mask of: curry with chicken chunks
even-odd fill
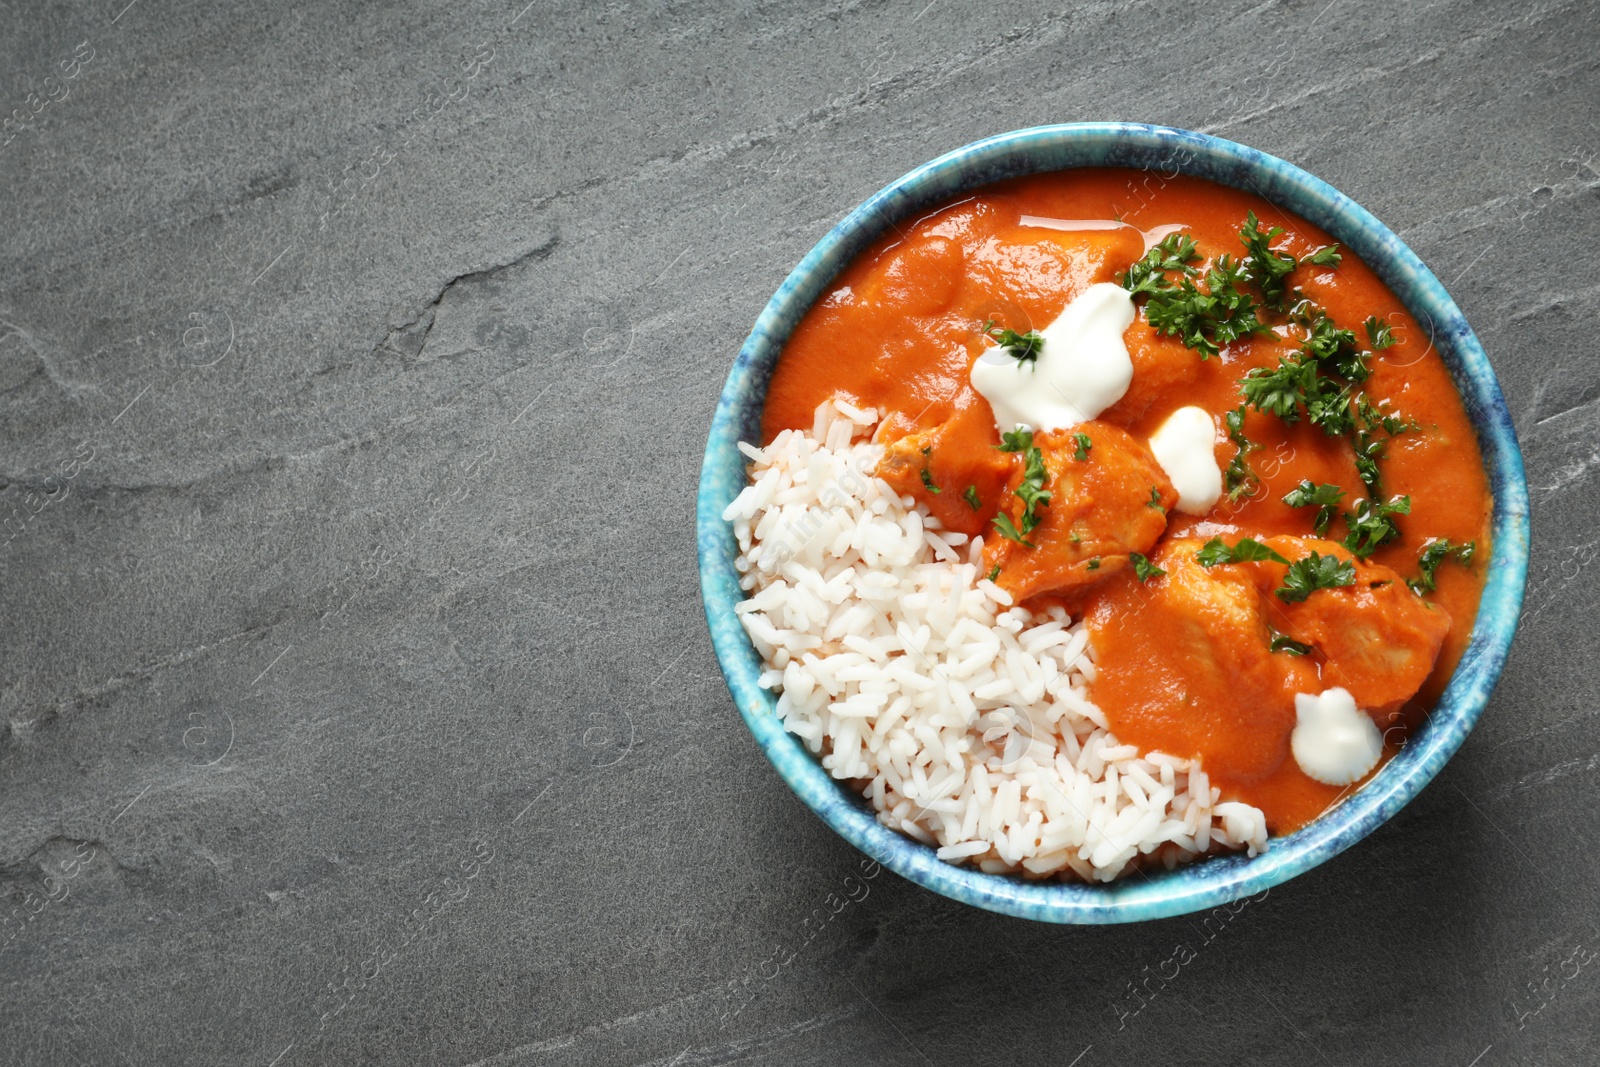
[[[876,412],[877,476],[945,530],[982,538],[983,575],[1020,606],[1084,620],[1095,660],[1088,691],[1118,742],[1201,762],[1224,798],[1259,807],[1274,835],[1302,827],[1375,772],[1425,716],[1467,645],[1483,583],[1492,502],[1475,434],[1449,373],[1423,330],[1369,267],[1319,229],[1258,196],[1186,176],[1155,182],[1139,171],[1076,170],[1004,182],[898,226],[845,270],[797,327],[773,375],[764,416],[764,439],[812,426],[815,410],[832,399]]]

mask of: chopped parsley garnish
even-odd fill
[[[1291,655],[1300,656],[1308,654],[1312,649],[1310,645],[1298,641],[1284,634],[1278,634],[1271,639],[1270,652],[1285,652]]]
[[[996,564],[986,577],[986,580],[993,582],[998,578],[1001,570],[1000,565]]]
[[[970,507],[975,511],[980,510],[981,506],[980,500],[975,485],[969,485],[963,494],[963,498]]]
[[[1265,544],[1248,537],[1242,538],[1231,548],[1225,544],[1220,536],[1215,536],[1208,541],[1196,555],[1197,561],[1206,569],[1221,564],[1261,561],[1268,560],[1287,565],[1289,561]]]
[[[1344,491],[1337,485],[1326,483],[1318,485],[1304,479],[1281,499],[1289,506],[1298,508],[1314,506],[1318,507],[1313,526],[1316,535],[1320,537],[1325,535],[1332,520],[1338,513],[1337,503],[1344,495]]]
[[[1224,472],[1224,483],[1230,502],[1235,503],[1252,495],[1259,481],[1247,458],[1251,452],[1259,450],[1261,446],[1245,437],[1243,431],[1244,408],[1243,404],[1238,409],[1227,411],[1224,416],[1229,439],[1237,448],[1237,452]]]
[[[1305,257],[1302,262],[1330,268],[1339,266],[1342,259],[1337,241],[1330,245],[1320,247]]]
[[[1355,388],[1351,385],[1338,386],[1334,379],[1319,378],[1317,391],[1306,401],[1307,420],[1322,429],[1325,434],[1331,437],[1348,435],[1354,427],[1350,404]]]
[[[1073,435],[1073,440],[1076,446],[1073,459],[1077,461],[1085,461],[1092,446],[1092,441],[1086,433],[1078,432]]]
[[[1193,238],[1184,233],[1174,233],[1167,236],[1146,252],[1142,258],[1131,266],[1120,282],[1134,297],[1172,290],[1176,287],[1164,276],[1171,271],[1191,276],[1199,272],[1191,265],[1200,258]]]
[[[1202,259],[1193,238],[1178,232],[1167,236],[1127,270],[1120,282],[1134,298],[1144,298],[1147,322],[1161,334],[1179,337],[1186,346],[1200,352],[1202,360],[1219,353],[1221,347],[1254,334],[1271,330],[1259,312],[1263,308],[1283,313],[1296,290],[1290,289],[1289,278],[1302,261],[1271,245],[1286,232],[1276,225],[1265,230],[1251,211],[1240,232],[1246,255],[1238,261],[1225,254],[1217,257],[1206,272],[1204,291],[1195,283],[1200,271],[1195,264]],[[1341,258],[1336,244],[1317,249],[1303,260],[1324,267],[1338,266]],[[1261,299],[1258,303],[1247,287],[1253,285]]]
[[[1152,486],[1150,500],[1146,502],[1146,506],[1165,511],[1161,502],[1161,495],[1158,487]]]
[[[1349,531],[1342,543],[1359,558],[1365,559],[1380,546],[1398,537],[1400,532],[1392,516],[1409,514],[1411,507],[1409,496],[1396,496],[1386,503],[1375,503],[1370,499],[1359,501],[1354,511],[1345,513],[1345,520]]]
[[[1380,351],[1392,346],[1397,343],[1390,328],[1387,324],[1381,324],[1375,316],[1369,316],[1365,321],[1364,326],[1370,345],[1374,351]]]
[[[1299,264],[1294,256],[1270,248],[1270,243],[1285,233],[1282,227],[1274,226],[1263,232],[1254,212],[1250,210],[1240,236],[1247,250],[1245,266],[1261,291],[1264,303],[1269,307],[1282,310],[1287,293],[1287,278]]]
[[[1304,330],[1299,353],[1280,358],[1277,368],[1252,368],[1241,382],[1241,393],[1247,404],[1292,425],[1303,417],[1330,436],[1345,436],[1357,431],[1357,412],[1351,406],[1371,405],[1357,387],[1370,377],[1371,352],[1361,348],[1353,332],[1339,327],[1324,310],[1303,299],[1290,313],[1292,321]]]
[[[1101,557],[1096,556],[1090,559],[1087,563],[1086,569],[1089,571],[1095,571],[1101,568],[1102,562]]]
[[[1246,404],[1290,424],[1299,421],[1301,409],[1317,391],[1318,373],[1314,363],[1297,357],[1280,357],[1278,368],[1272,369],[1261,367],[1250,370],[1241,381],[1241,394]]]
[[[1239,264],[1225,255],[1218,258],[1205,276],[1207,290],[1199,290],[1194,280],[1200,271],[1193,265],[1201,259],[1192,236],[1174,232],[1163,239],[1125,272],[1121,282],[1134,298],[1144,297],[1147,321],[1159,333],[1180,338],[1186,346],[1201,352],[1202,360],[1218,353],[1221,346],[1267,328],[1256,315],[1256,301],[1239,287],[1248,277]]]
[[[1294,322],[1307,330],[1301,344],[1303,353],[1316,361],[1324,368],[1352,382],[1363,382],[1371,375],[1369,364],[1371,353],[1361,349],[1353,332],[1339,327],[1325,310],[1303,300],[1294,310],[1291,316]]]
[[[1023,480],[1014,492],[1024,503],[1024,512],[1022,518],[1022,532],[1027,533],[1036,528],[1040,520],[1036,514],[1036,508],[1049,503],[1053,494],[1043,488],[1048,479],[1048,472],[1044,464],[1041,450],[1036,447],[1028,447],[1025,457],[1025,466]]]
[[[1339,436],[1350,433],[1355,427],[1350,403],[1354,395],[1354,386],[1320,372],[1319,361],[1305,354],[1281,357],[1277,369],[1254,368],[1241,380],[1241,394],[1247,404],[1288,424],[1297,423],[1302,416],[1329,436]]]
[[[1196,559],[1202,566],[1207,568],[1224,563],[1232,562],[1231,553],[1220,536],[1214,536],[1207,542],[1197,554]]]
[[[998,446],[1002,451],[1023,453],[1025,458],[1023,479],[1013,493],[1024,502],[1024,510],[1020,520],[1020,528],[1009,516],[1002,513],[995,516],[993,523],[1002,536],[1031,548],[1035,546],[1025,538],[1041,521],[1037,514],[1038,507],[1049,503],[1052,493],[1044,488],[1049,476],[1043,460],[1042,451],[1033,444],[1033,433],[1022,428],[1004,433],[1002,445]]]
[[[992,523],[1002,537],[1030,548],[1037,547],[1031,542],[1027,541],[1022,532],[1018,530],[1009,515],[1002,512],[994,516]]]
[[[1222,347],[1242,338],[1267,331],[1271,328],[1258,317],[1258,303],[1242,286],[1249,277],[1238,262],[1225,254],[1218,257],[1205,276],[1207,291],[1201,291],[1186,273],[1177,284],[1148,293],[1145,306],[1146,319],[1158,333],[1180,338],[1186,346],[1199,352],[1203,360],[1219,353]]]
[[[1044,344],[1043,336],[1035,331],[1020,334],[1013,330],[997,328],[990,322],[985,322],[982,333],[994,340],[1006,353],[1022,363],[1036,362]]]
[[[937,494],[943,491],[933,482],[928,465],[925,463],[920,472],[922,484],[930,493]],[[925,457],[931,457],[932,446],[921,448],[921,454]]]
[[[1384,452],[1384,440],[1371,437],[1367,431],[1362,431],[1355,446],[1355,464],[1360,478],[1370,492],[1376,492],[1380,484],[1380,474],[1378,463]]]
[[[1374,405],[1363,393],[1357,399],[1357,414],[1364,428],[1369,431],[1381,427],[1390,437],[1395,436],[1418,428],[1416,423],[1386,409]]]
[[[1353,562],[1342,560],[1333,555],[1321,555],[1314,551],[1305,558],[1290,565],[1282,586],[1275,590],[1275,596],[1287,603],[1303,602],[1313,592],[1318,590],[1353,585],[1355,578],[1355,568]]]
[[[1436,568],[1447,559],[1452,559],[1463,566],[1470,566],[1476,549],[1475,540],[1457,546],[1448,537],[1430,541],[1423,549],[1419,556],[1419,576],[1415,579],[1407,579],[1407,585],[1418,595],[1436,590]]]
[[[1141,582],[1146,582],[1155,577],[1159,577],[1166,574],[1165,570],[1151,563],[1149,559],[1141,553],[1129,553],[1129,559],[1132,564],[1137,579]]]
[[[1032,431],[1020,427],[1011,431],[1002,432],[1002,443],[994,447],[1001,451],[1008,452],[1021,452],[1031,446],[1033,437]]]
[[[1415,425],[1398,415],[1373,405],[1364,395],[1357,396],[1356,413],[1359,425],[1354,442],[1354,460],[1359,476],[1371,496],[1376,497],[1380,491],[1380,473],[1377,461],[1384,456],[1386,444],[1385,438],[1378,437],[1376,431],[1380,429],[1390,437],[1415,429]]]

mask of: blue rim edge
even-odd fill
[[[697,543],[704,604],[713,646],[741,716],[775,769],[801,800],[855,847],[902,876],[949,898],[1006,915],[1060,923],[1110,923],[1149,920],[1200,911],[1260,893],[1335,856],[1392,817],[1432,779],[1462,744],[1485,707],[1509,651],[1522,604],[1528,559],[1529,501],[1522,459],[1508,409],[1486,354],[1444,286],[1395,234],[1364,209],[1317,177],[1278,158],[1236,143],[1171,127],[1098,121],[1037,127],[981,139],[924,164],[882,189],[843,219],[804,257],[767,304],[739,353],[717,405],[706,448],[698,496]],[[721,514],[745,483],[745,461],[736,443],[757,440],[767,382],[793,327],[843,268],[893,224],[980,186],[1011,177],[1080,167],[1130,167],[1161,177],[1186,173],[1257,193],[1326,230],[1373,268],[1421,324],[1431,323],[1434,343],[1454,377],[1478,434],[1494,500],[1488,577],[1468,648],[1427,722],[1373,780],[1313,824],[1272,842],[1268,852],[1253,859],[1232,855],[1103,885],[1027,881],[945,864],[931,849],[879,824],[864,801],[828,774],[776,717],[774,697],[756,685],[761,663],[732,610],[742,596],[735,567],[736,542]]]

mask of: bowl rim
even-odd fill
[[[1164,918],[1213,908],[1261,893],[1336,856],[1388,820],[1426,785],[1461,746],[1484,709],[1507,656],[1519,617],[1528,564],[1529,504],[1525,473],[1512,421],[1486,353],[1441,283],[1391,230],[1331,185],[1282,159],[1225,139],[1164,126],[1123,122],[1077,122],[1019,129],[969,143],[910,171],[876,192],[831,229],[793,269],[762,311],[727,376],[708,435],[697,500],[697,543],[703,603],[716,655],[742,719],[782,779],[824,822],[866,855],[928,890],[984,909],[1028,919],[1067,923],[1114,923]],[[855,255],[906,216],[1004,178],[1081,167],[1130,167],[1158,176],[1192,174],[1256,193],[1324,229],[1373,268],[1419,323],[1426,319],[1476,431],[1493,497],[1488,575],[1467,649],[1427,721],[1371,781],[1308,826],[1277,839],[1259,856],[1228,855],[1102,884],[1024,880],[944,863],[928,847],[878,823],[862,799],[832,778],[777,718],[775,698],[757,685],[761,662],[732,609],[742,597],[733,563],[738,547],[722,512],[745,482],[745,460],[736,445],[755,436],[773,364],[797,321]]]

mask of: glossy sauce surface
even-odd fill
[[[1237,233],[1248,211],[1287,232],[1274,245],[1300,256],[1332,241],[1325,233],[1256,196],[1196,179],[1108,169],[1044,175],[996,185],[898,228],[852,263],[798,326],[775,371],[764,414],[764,436],[811,425],[815,406],[836,394],[884,413],[880,439],[890,444],[916,431],[938,435],[925,466],[940,494],[904,487],[950,528],[994,538],[990,523],[1015,481],[1010,458],[994,449],[998,436],[989,404],[969,384],[970,365],[990,344],[980,331],[987,320],[1020,332],[1048,326],[1074,297],[1096,282],[1112,282],[1145,251],[1145,231],[1180,224],[1207,258],[1243,252]],[[1092,694],[1120,738],[1146,749],[1200,757],[1225,796],[1261,806],[1274,833],[1288,832],[1312,820],[1345,792],[1307,778],[1288,754],[1294,692],[1341,684],[1322,655],[1308,656],[1267,691],[1250,693],[1163,651],[1179,645],[1183,621],[1162,611],[1130,610],[1147,592],[1123,566],[1070,602],[1089,618],[1102,675]],[[1378,549],[1369,562],[1414,577],[1419,550],[1432,538],[1477,542],[1477,565],[1438,567],[1437,590],[1425,597],[1452,620],[1435,667],[1416,697],[1395,708],[1373,710],[1390,756],[1438,695],[1468,641],[1482,586],[1491,499],[1474,433],[1450,376],[1422,329],[1368,267],[1347,251],[1338,268],[1300,267],[1291,280],[1344,327],[1358,331],[1369,314],[1390,324],[1398,344],[1375,354],[1365,392],[1418,423],[1419,429],[1390,439],[1381,466],[1384,496],[1409,495],[1412,512],[1400,520],[1402,537]],[[1263,447],[1249,457],[1262,485],[1238,505],[1224,499],[1205,517],[1170,513],[1163,544],[1180,537],[1312,535],[1313,508],[1291,508],[1281,498],[1303,479],[1345,487],[1345,505],[1363,494],[1348,440],[1250,411],[1244,433]],[[1294,336],[1265,335],[1234,344],[1210,360],[1149,328],[1142,311],[1124,337],[1135,368],[1131,387],[1099,420],[1146,442],[1174,410],[1194,404],[1216,415],[1239,406],[1239,378],[1298,349]],[[1026,223],[1025,217],[1065,220],[1121,220],[1125,227],[1076,230]],[[1262,614],[1287,633],[1282,607],[1263,594]],[[1235,447],[1219,432],[1215,455],[1221,467],[1233,460]],[[976,486],[977,510],[962,497],[966,485]]]

